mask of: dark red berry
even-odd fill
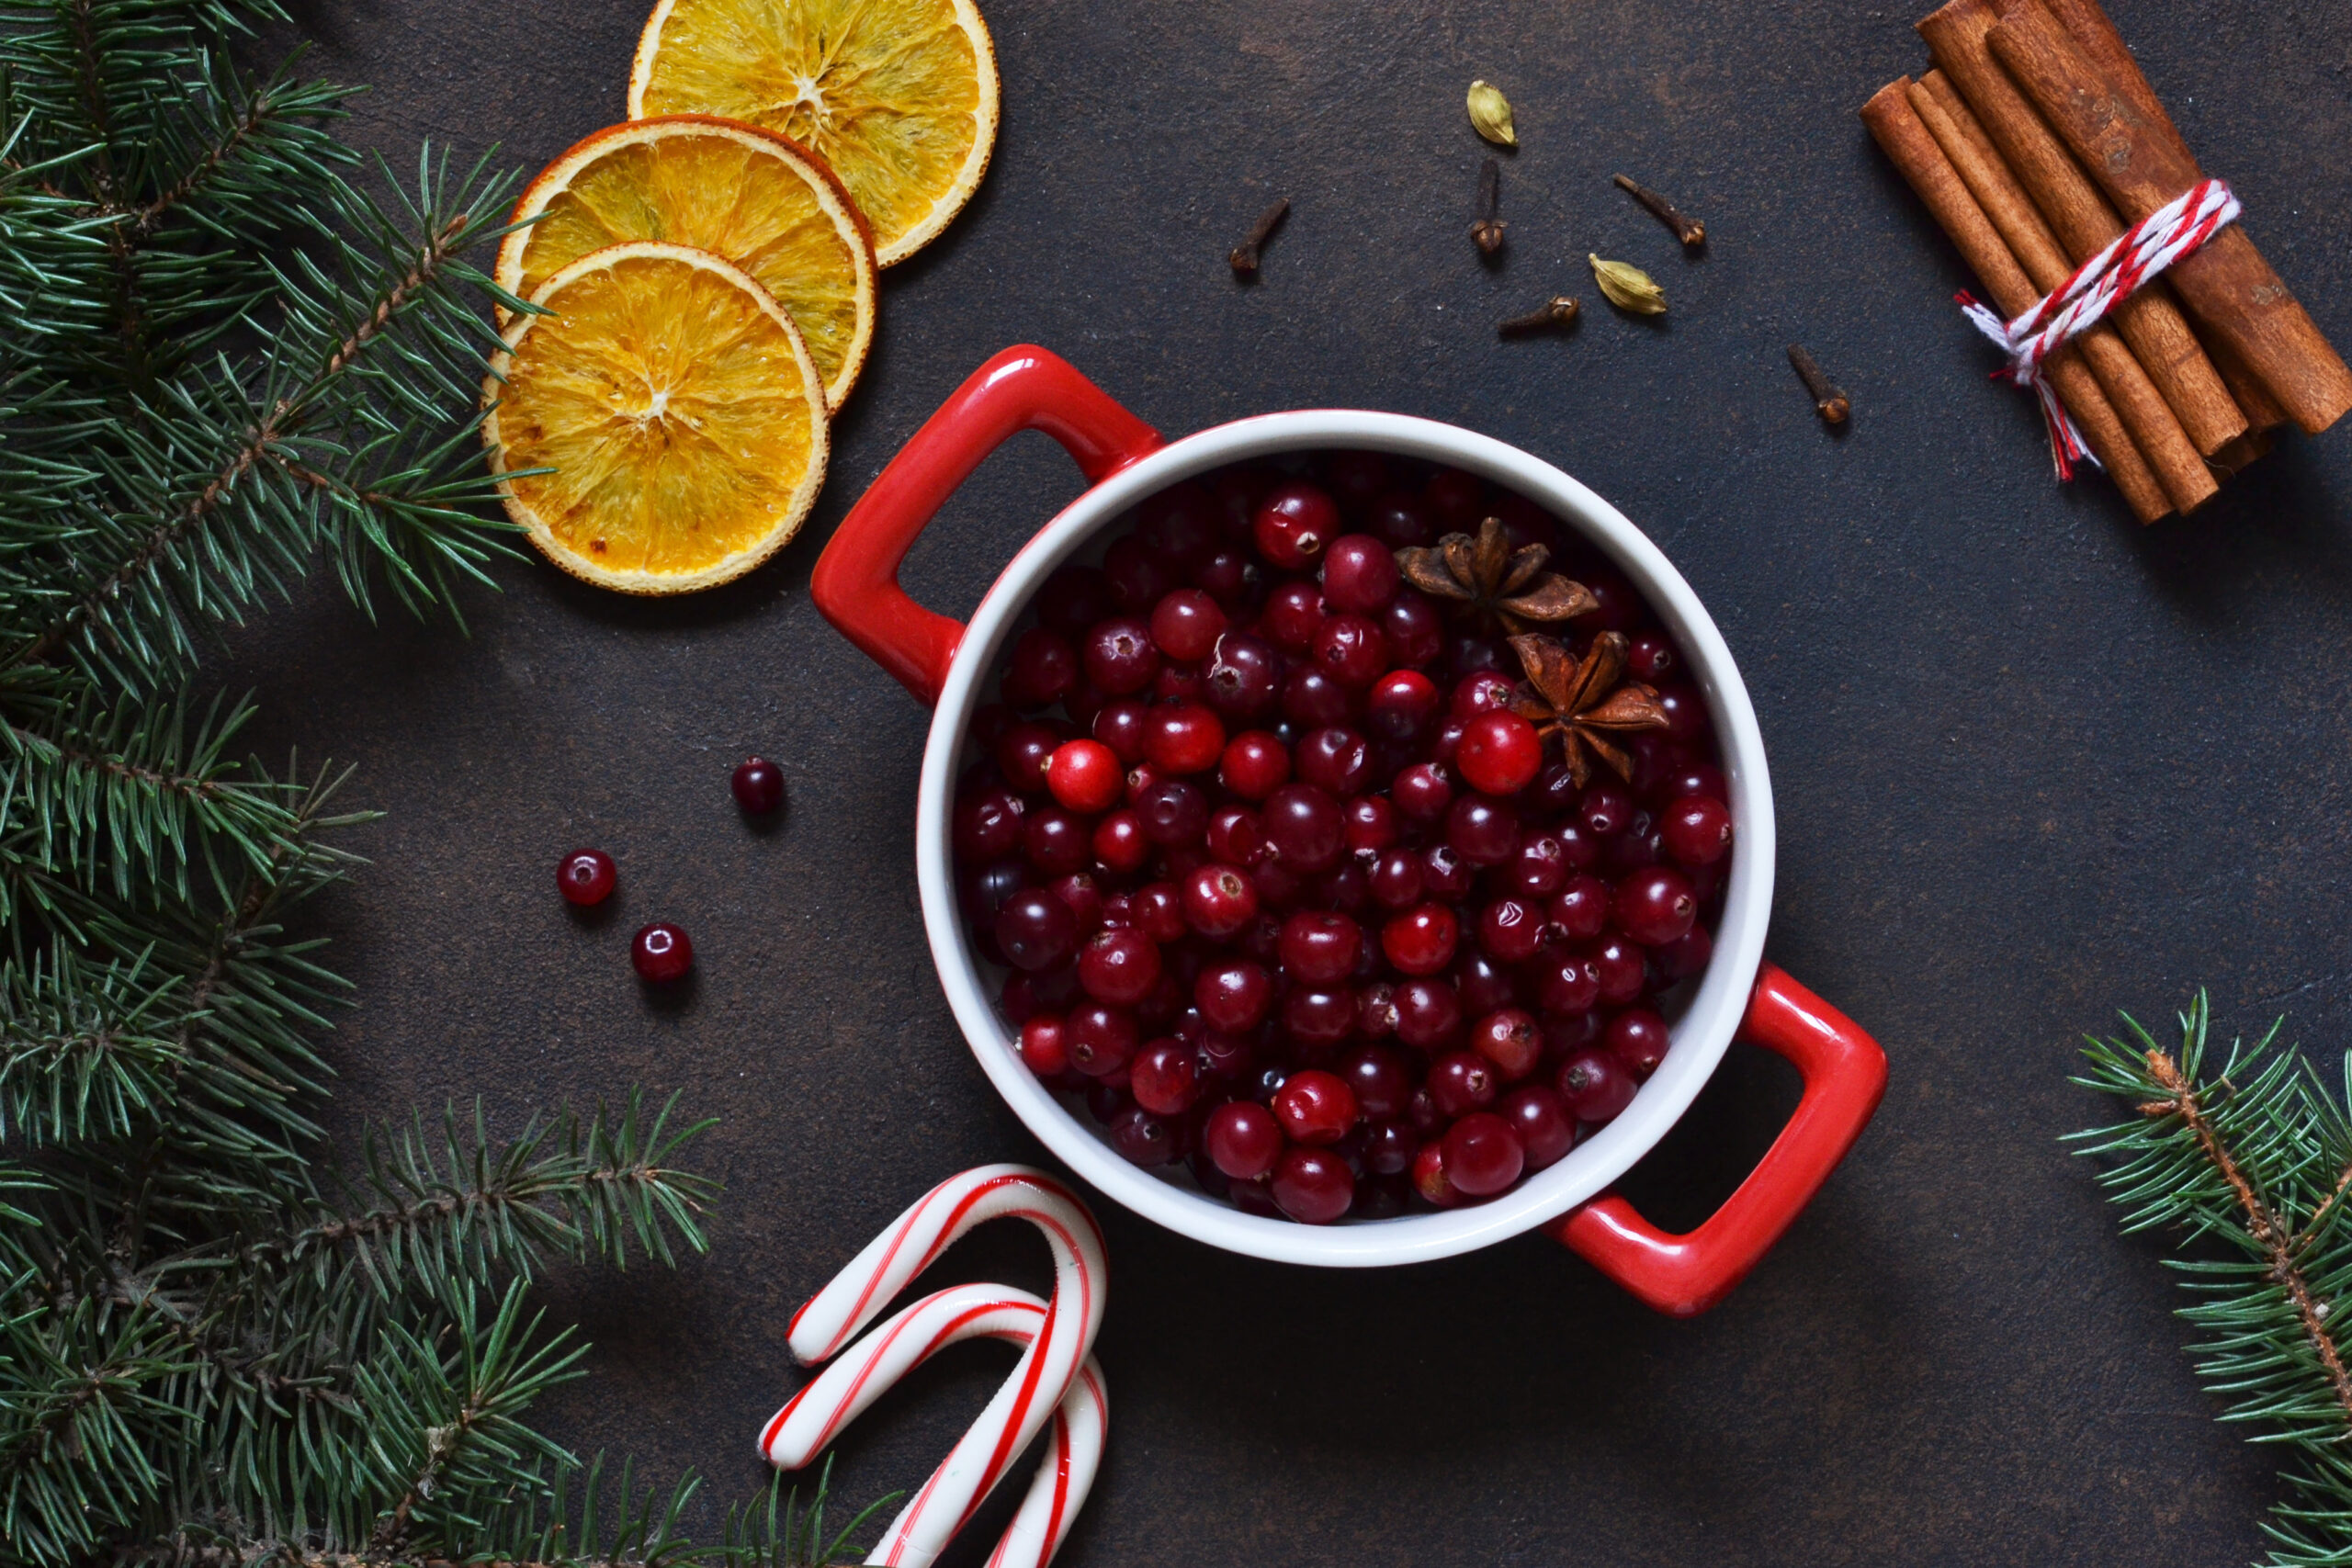
[[[1283,967],[1294,979],[1314,986],[1329,986],[1349,977],[1355,966],[1363,945],[1362,931],[1354,920],[1337,913],[1304,911],[1291,915],[1283,926],[1279,952]]]
[[[1355,1194],[1354,1179],[1344,1161],[1329,1151],[1294,1145],[1280,1156],[1270,1178],[1270,1189],[1282,1212],[1294,1220],[1306,1224],[1330,1224],[1344,1216],[1352,1205]]]
[[[1246,1101],[1228,1102],[1211,1111],[1204,1128],[1204,1145],[1216,1168],[1236,1181],[1251,1180],[1272,1170],[1283,1147],[1283,1134],[1274,1114],[1264,1106]]]
[[[1260,501],[1252,515],[1253,537],[1261,555],[1278,570],[1296,571],[1310,568],[1339,533],[1339,511],[1329,495],[1317,487],[1298,480],[1280,485]]]
[[[1370,750],[1363,737],[1349,729],[1325,727],[1309,734],[1296,746],[1295,761],[1299,779],[1340,798],[1353,795],[1370,784],[1372,773]]]
[[[632,943],[631,961],[640,979],[657,984],[679,981],[692,969],[694,959],[692,943],[683,929],[667,922],[654,922],[638,931]]]
[[[1464,1195],[1455,1188],[1445,1172],[1442,1140],[1423,1143],[1417,1152],[1411,1172],[1413,1189],[1424,1201],[1440,1209],[1459,1206],[1464,1200]]]
[[[1264,713],[1274,706],[1282,691],[1283,667],[1281,655],[1264,639],[1229,630],[1218,638],[1204,672],[1204,699],[1228,719],[1246,719]]]
[[[1408,1107],[1415,1078],[1413,1067],[1404,1054],[1391,1047],[1374,1045],[1356,1051],[1344,1061],[1340,1072],[1363,1116],[1371,1121],[1385,1121],[1404,1114]],[[1388,1004],[1393,1011],[1393,996]]]
[[[1174,1143],[1167,1124],[1138,1103],[1119,1112],[1111,1119],[1106,1129],[1112,1145],[1133,1165],[1148,1168],[1167,1164],[1175,1157]]]
[[[1227,627],[1227,616],[1214,596],[1199,588],[1178,589],[1161,598],[1152,611],[1148,629],[1155,644],[1167,658],[1189,664],[1207,658]]]
[[[1503,1083],[1517,1082],[1534,1071],[1543,1053],[1543,1037],[1534,1016],[1520,1010],[1505,1009],[1486,1014],[1470,1030],[1470,1047],[1494,1066]]]
[[[1471,865],[1481,868],[1502,864],[1515,853],[1519,833],[1519,818],[1508,803],[1483,795],[1469,795],[1457,799],[1448,810],[1445,828],[1445,843]]]
[[[1130,1062],[1130,1090],[1138,1105],[1158,1115],[1175,1116],[1190,1109],[1201,1093],[1198,1052],[1192,1046],[1173,1038],[1159,1040],[1142,1049]]]
[[[1494,1068],[1484,1057],[1471,1051],[1457,1051],[1439,1057],[1431,1066],[1426,1084],[1440,1112],[1451,1119],[1490,1105],[1499,1089]]]
[[[1435,663],[1444,650],[1443,618],[1432,603],[1416,592],[1406,591],[1398,592],[1381,612],[1380,620],[1393,664],[1419,670]]]
[[[558,866],[557,880],[560,895],[571,905],[589,908],[601,903],[612,894],[616,885],[616,868],[610,856],[595,849],[581,849],[565,857]]]
[[[1033,973],[1049,969],[1067,962],[1078,946],[1079,920],[1069,902],[1051,892],[1033,888],[1015,892],[1007,898],[996,916],[994,930],[1000,950],[1012,966]]]
[[[1066,1071],[1069,1066],[1065,1021],[1057,1014],[1042,1013],[1033,1015],[1021,1024],[1019,1050],[1025,1065],[1040,1078],[1052,1078]]]
[[[1546,916],[1555,933],[1571,942],[1588,942],[1599,936],[1607,922],[1611,895],[1608,886],[1591,875],[1580,874],[1570,878],[1546,904]]]
[[[1308,1069],[1291,1075],[1275,1097],[1272,1109],[1286,1135],[1296,1143],[1328,1145],[1338,1142],[1358,1120],[1359,1107],[1352,1090],[1338,1075],[1320,1069]]]
[[[1088,1077],[1105,1077],[1128,1065],[1137,1048],[1138,1035],[1134,1015],[1125,1009],[1090,1001],[1069,1010],[1066,1021],[1065,1034],[1070,1065]]]
[[[1113,697],[1138,692],[1150,685],[1159,668],[1159,656],[1145,622],[1129,615],[1099,622],[1087,632],[1080,649],[1088,680]]]
[[[1504,1118],[1487,1111],[1475,1111],[1462,1116],[1448,1131],[1443,1140],[1445,1170],[1455,1187],[1469,1197],[1487,1197],[1502,1191],[1517,1180],[1524,1168],[1524,1149],[1518,1134]]]
[[[1203,773],[1217,765],[1227,744],[1224,727],[1215,712],[1202,705],[1185,702],[1151,709],[1146,734],[1146,759],[1164,775],[1174,776]]]
[[[1623,1010],[1610,1020],[1604,1037],[1606,1046],[1637,1080],[1646,1080],[1663,1061],[1671,1041],[1664,1017],[1651,1008],[1638,1007]]]
[[[1559,1070],[1556,1088],[1566,1107],[1582,1122],[1600,1122],[1615,1118],[1632,1100],[1637,1085],[1614,1055],[1604,1050],[1586,1049],[1568,1057]]]
[[[1240,934],[1257,919],[1261,904],[1252,878],[1228,864],[1208,864],[1196,869],[1186,878],[1182,889],[1182,917],[1193,930],[1212,940],[1223,941]]]
[[[1256,1027],[1265,1019],[1273,1000],[1274,987],[1270,974],[1257,963],[1236,959],[1205,966],[1194,983],[1193,999],[1204,1021],[1212,1027],[1236,1035]]]
[[[1104,574],[1095,567],[1070,565],[1057,569],[1040,589],[1036,603],[1040,622],[1075,641],[1093,624],[1115,613],[1115,603]]]
[[[1264,846],[1262,829],[1257,814],[1245,807],[1227,806],[1211,815],[1205,844],[1211,859],[1227,865],[1244,868],[1253,866],[1263,857]]]
[[[1482,713],[1467,720],[1453,764],[1473,788],[1489,795],[1510,797],[1534,781],[1543,762],[1543,739],[1532,723],[1507,709]]]
[[[1436,974],[1452,962],[1458,942],[1459,924],[1453,908],[1441,903],[1424,902],[1393,918],[1383,926],[1381,942],[1386,959],[1401,972],[1417,976]]]
[[[1248,730],[1227,740],[1219,764],[1219,781],[1227,790],[1245,800],[1261,801],[1290,779],[1291,757],[1280,739],[1265,730]]]
[[[1079,739],[1063,742],[1047,759],[1045,772],[1047,787],[1057,801],[1072,811],[1093,816],[1107,809],[1118,801],[1124,790],[1125,769],[1115,752],[1098,740]]]
[[[1697,900],[1690,881],[1679,871],[1654,865],[1630,874],[1617,886],[1612,908],[1619,923],[1634,941],[1647,946],[1660,946],[1678,941],[1691,929],[1697,914]]]
[[[1490,903],[1478,914],[1477,941],[1484,951],[1501,964],[1517,964],[1533,958],[1544,943],[1547,931],[1546,919],[1540,905],[1508,897]]]
[[[1539,1171],[1560,1160],[1574,1146],[1577,1124],[1554,1089],[1541,1085],[1524,1085],[1505,1096],[1496,1110],[1520,1136],[1528,1171]]]
[[[1452,1044],[1460,1037],[1462,1016],[1455,988],[1442,980],[1417,977],[1396,987],[1396,1036],[1400,1042],[1421,1051],[1435,1052]]]
[[[731,791],[741,809],[748,815],[755,817],[774,816],[785,806],[786,785],[783,772],[777,764],[756,754],[737,766],[730,778]]]
[[[1160,976],[1161,964],[1158,944],[1137,929],[1113,929],[1102,931],[1086,942],[1079,960],[1080,979],[1088,995],[1102,1002],[1115,1006],[1131,1007],[1147,998]]]
[[[1078,655],[1067,637],[1042,625],[1028,629],[1014,643],[1001,682],[1004,701],[1019,708],[1043,708],[1060,701],[1075,688],[1081,675]]]
[[[951,835],[957,860],[967,864],[997,860],[1019,852],[1024,804],[1019,795],[999,787],[959,797],[952,819]]]
[[[1098,863],[1114,874],[1130,874],[1140,869],[1149,858],[1151,847],[1134,811],[1128,810],[1114,811],[1099,820],[1092,834],[1092,847]]]
[[[1338,804],[1328,792],[1306,784],[1289,784],[1268,796],[1261,813],[1261,828],[1271,852],[1293,872],[1310,874],[1328,869],[1338,861],[1343,850],[1344,824]]]
[[[1634,816],[1634,808],[1632,800],[1621,787],[1604,781],[1596,783],[1588,788],[1579,805],[1579,815],[1586,829],[1597,838],[1607,839],[1624,830]]]
[[[1367,723],[1374,733],[1390,741],[1408,741],[1419,736],[1436,713],[1441,698],[1437,686],[1424,674],[1413,670],[1395,670],[1381,677],[1373,686],[1367,701]]]
[[[1412,765],[1396,775],[1390,786],[1391,798],[1400,813],[1419,823],[1434,822],[1446,812],[1454,798],[1451,775],[1443,765],[1432,761]]]
[[[1547,959],[1539,969],[1538,1001],[1547,1017],[1588,1013],[1600,998],[1600,983],[1595,964],[1589,957],[1573,953]]]
[[[1666,855],[1681,865],[1692,867],[1715,863],[1729,851],[1734,829],[1729,810],[1721,800],[1701,795],[1675,799],[1657,814]]]
[[[1148,709],[1141,701],[1121,700],[1105,703],[1095,715],[1090,726],[1093,739],[1110,748],[1124,767],[1131,767],[1144,760]]]
[[[1389,667],[1385,637],[1375,622],[1361,615],[1341,614],[1328,617],[1315,632],[1311,651],[1316,668],[1343,687],[1353,690],[1368,687]]]
[[[1323,597],[1337,610],[1368,615],[1382,608],[1396,595],[1401,580],[1391,547],[1379,539],[1365,534],[1351,534],[1334,540],[1326,549],[1321,576]]]

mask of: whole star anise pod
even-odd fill
[[[1629,644],[1623,634],[1611,630],[1598,635],[1589,654],[1580,662],[1555,638],[1532,635],[1513,636],[1510,640],[1525,671],[1526,681],[1513,703],[1513,710],[1544,733],[1562,736],[1565,760],[1576,786],[1582,788],[1591,774],[1587,750],[1600,758],[1622,778],[1631,782],[1632,758],[1611,736],[1664,728],[1668,721],[1653,687],[1625,679]]]
[[[1408,547],[1394,552],[1404,579],[1421,592],[1459,604],[1482,634],[1522,634],[1533,624],[1559,623],[1599,607],[1597,599],[1584,585],[1544,569],[1550,558],[1546,547],[1533,543],[1512,551],[1500,519],[1487,517],[1475,539],[1464,534],[1448,534],[1434,547]]]

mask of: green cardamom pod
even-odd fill
[[[1645,272],[1626,263],[1605,260],[1589,253],[1589,259],[1600,288],[1611,304],[1635,314],[1653,315],[1664,313],[1668,308],[1664,291]]]
[[[1516,140],[1511,106],[1499,89],[1483,80],[1474,80],[1467,93],[1467,110],[1474,128],[1482,138],[1498,144],[1516,146]]]

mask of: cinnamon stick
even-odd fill
[[[2200,177],[2195,163],[2179,144],[2136,113],[2051,16],[2032,0],[2023,0],[1987,37],[1992,51],[2127,216],[2135,222],[2188,190]],[[2203,247],[2175,263],[2165,275],[2183,302],[2239,355],[2304,432],[2317,434],[2352,409],[2352,367],[2348,367],[2259,253],[2242,220],[2218,231]]]
[[[1917,25],[1937,64],[1958,88],[2076,265],[2096,254],[2124,231],[2122,220],[1995,60],[1984,39],[1999,21],[1990,0],[1952,0]],[[2110,312],[2109,319],[2132,349],[2200,453],[2210,455],[2249,428],[2247,421],[2161,281],[2140,291]]]
[[[1864,123],[1971,266],[1996,308],[2011,317],[2030,307],[2040,296],[1911,105],[1907,75],[1880,90],[1860,110]],[[2072,344],[2047,360],[2044,369],[2050,384],[2136,516],[2149,523],[2173,510],[2166,492]]]
[[[2055,239],[1971,116],[1964,129],[1958,118],[1969,113],[1953,95],[1956,115],[1946,107],[1937,88],[1952,95],[1948,80],[1934,73],[1907,90],[1911,103],[2039,294],[2062,287],[2074,270]],[[2085,360],[2177,508],[2189,513],[2218,492],[2218,483],[2151,379],[2120,338],[2102,321],[2075,338]]]

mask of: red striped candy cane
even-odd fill
[[[1004,1216],[1023,1218],[1038,1227],[1053,1251],[1056,1291],[1012,1375],[890,1527],[867,1562],[897,1568],[927,1568],[994,1488],[1012,1461],[1043,1427],[1078,1379],[1101,1325],[1108,1267],[1099,1229],[1090,1213],[1065,1187],[1039,1171],[999,1164],[969,1171],[944,1181],[899,1217],[793,1317],[788,1348],[804,1365],[829,1359],[955,1241],[978,1225]]]
[[[792,1471],[808,1463],[883,1393],[940,1349],[967,1338],[993,1337],[1030,1346],[1046,1316],[1047,1304],[1023,1291],[971,1283],[939,1292],[904,1309],[837,1359],[779,1411],[761,1436],[762,1453],[775,1466]],[[1107,1387],[1099,1366],[1091,1356],[1054,1412],[1050,1451],[1042,1461],[1022,1506],[989,1561],[990,1568],[1046,1568],[1072,1525],[1098,1470],[1107,1427]]]

